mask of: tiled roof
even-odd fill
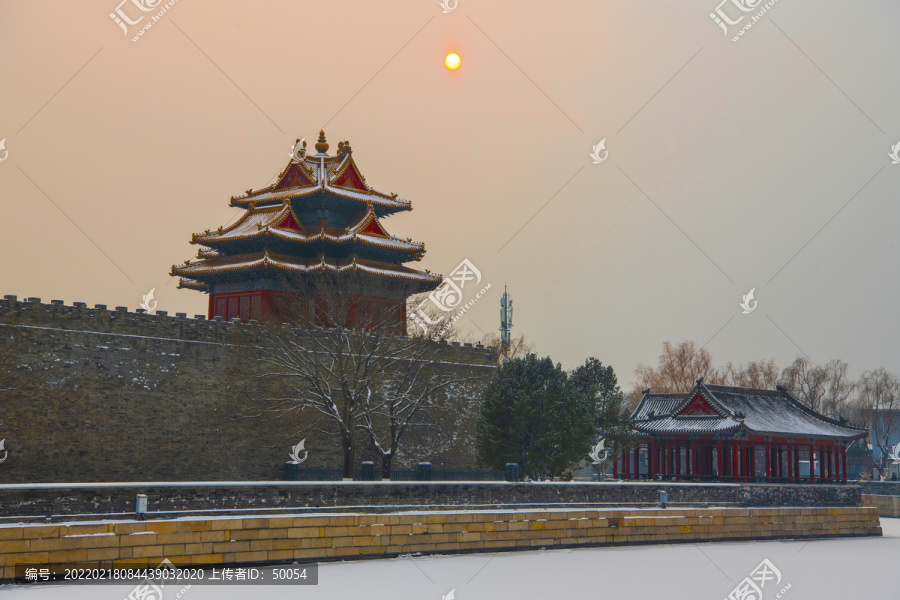
[[[701,379],[688,394],[645,394],[632,416],[633,423],[638,432],[651,434],[692,433],[719,433],[740,430],[759,435],[781,435],[791,437],[828,438],[835,439],[855,439],[866,435],[866,429],[835,421],[819,414],[800,403],[783,389],[769,390],[713,385],[704,385]],[[701,396],[714,408],[725,415],[675,415],[697,396]]]

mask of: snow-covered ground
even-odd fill
[[[643,546],[375,560],[320,565],[318,586],[269,586],[261,587],[196,585],[187,590],[171,585],[165,588],[165,600],[172,600],[181,592],[179,600],[241,600],[254,597],[275,600],[279,598],[371,600],[440,600],[454,590],[451,600],[547,599],[551,600],[592,599],[638,600],[647,599],[723,600],[766,558],[781,572],[781,582],[767,581],[763,590],[763,600],[770,600],[787,587],[780,597],[789,600],[823,600],[857,598],[868,600],[900,598],[900,582],[897,575],[900,561],[900,519],[881,519],[885,537],[810,541],[748,542]],[[134,586],[43,585],[0,587],[4,600],[60,600],[65,599],[124,600]]]

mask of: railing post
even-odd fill
[[[299,463],[292,461],[287,461],[284,466],[284,479],[288,481],[298,481],[300,477],[299,476]]]
[[[504,472],[506,482],[515,482],[519,481],[519,465],[516,463],[506,463],[504,467]]]

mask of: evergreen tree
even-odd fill
[[[478,429],[478,454],[483,463],[494,468],[502,468],[505,463],[512,462],[520,464],[523,474],[535,479],[566,475],[570,467],[586,455],[594,431],[591,419],[591,408],[586,396],[568,383],[568,377],[559,364],[555,365],[549,357],[539,358],[532,353],[524,357],[507,360],[502,364],[487,390]]]
[[[634,434],[630,422],[630,414],[623,394],[618,385],[615,373],[611,366],[605,366],[596,358],[590,357],[569,376],[569,384],[589,405],[590,418],[596,440],[605,439],[607,449],[614,450],[630,447],[634,444]]]

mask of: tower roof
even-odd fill
[[[327,155],[328,145],[322,133],[317,144],[318,154],[308,155],[305,151],[305,140],[298,140],[290,159],[275,183],[259,190],[247,190],[243,195],[232,197],[231,206],[246,208],[252,203],[260,207],[278,204],[287,199],[308,197],[318,194],[326,194],[337,198],[371,204],[377,215],[382,216],[412,209],[411,202],[399,198],[396,194],[388,194],[375,190],[368,185],[353,157],[350,144],[346,141],[339,143],[337,156]]]
[[[307,155],[305,140],[299,140],[293,149],[290,160],[273,185],[231,199],[231,205],[245,211],[233,225],[194,234],[190,243],[202,246],[195,260],[172,266],[171,275],[183,277],[179,286],[219,294],[219,283],[245,285],[255,282],[259,285],[285,275],[298,275],[328,272],[338,273],[353,272],[383,278],[408,293],[416,293],[433,289],[443,280],[440,275],[405,267],[404,263],[421,259],[425,252],[424,244],[390,235],[381,222],[382,218],[399,211],[411,210],[410,202],[374,190],[367,185],[354,160],[349,142],[339,142],[336,156],[327,156],[329,145],[320,131],[315,155]]]

